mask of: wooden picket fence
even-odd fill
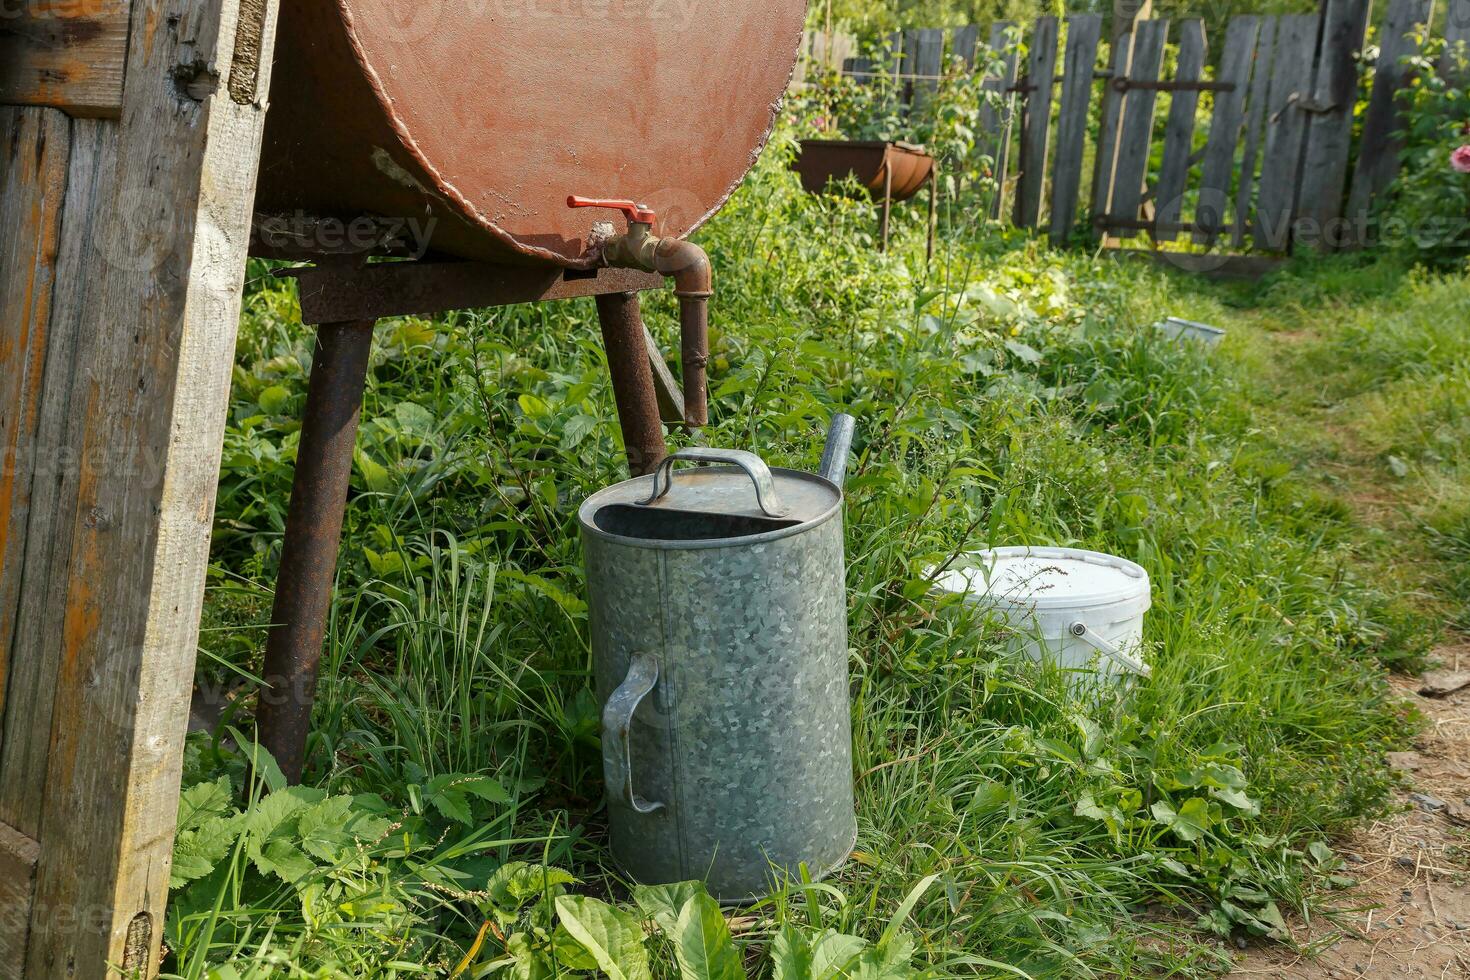
[[[1382,24],[1370,32],[1370,0],[1325,0],[1315,15],[1237,16],[1228,23],[1218,57],[1211,58],[1201,20],[1140,20],[1111,47],[1102,40],[1103,19],[1095,13],[1037,19],[1024,34],[1008,23],[950,29],[913,29],[888,36],[884,57],[862,57],[852,36],[811,32],[796,79],[800,86],[828,69],[868,82],[888,75],[909,103],[921,102],[959,58],[969,70],[989,70],[983,84],[1001,97],[982,111],[980,151],[994,157],[999,189],[992,211],[1022,227],[1047,229],[1056,242],[1070,238],[1083,207],[1094,233],[1115,244],[1143,233],[1160,243],[1187,237],[1195,244],[1278,253],[1295,248],[1341,249],[1365,243],[1370,213],[1397,173],[1403,90],[1412,78],[1404,59],[1419,50],[1433,17],[1432,0],[1391,0]],[[1450,43],[1470,40],[1470,0],[1451,0],[1444,33]],[[1364,79],[1360,55],[1372,38],[1379,47],[1365,114],[1355,122],[1354,111]],[[1207,124],[1196,131],[1200,99],[1209,96]]]

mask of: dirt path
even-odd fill
[[[1382,978],[1470,978],[1470,685],[1441,697],[1420,695],[1425,679],[1391,677],[1390,684],[1425,719],[1412,751],[1391,754],[1390,761],[1404,776],[1395,812],[1333,843],[1347,863],[1338,873],[1357,880],[1356,886],[1323,899],[1337,911],[1309,922],[1292,921],[1298,951],[1273,942],[1255,945],[1240,954],[1232,976],[1289,978],[1295,980]],[[1269,355],[1257,359],[1269,393],[1257,407],[1274,417],[1287,442],[1300,448],[1304,471],[1317,477],[1323,490],[1348,504],[1363,529],[1365,553],[1398,588],[1422,594],[1434,606],[1432,577],[1423,566],[1414,512],[1416,487],[1386,479],[1383,461],[1359,427],[1361,421],[1350,401],[1334,398],[1325,378],[1314,377],[1304,358],[1323,338],[1322,331],[1269,310],[1246,314],[1245,331],[1267,330]],[[1461,642],[1433,654],[1446,671],[1470,671],[1470,643]]]
[[[1470,978],[1470,686],[1444,697],[1421,696],[1422,681],[1395,677],[1392,686],[1428,720],[1412,751],[1392,754],[1391,762],[1406,775],[1406,786],[1398,792],[1399,811],[1360,830],[1336,845],[1348,862],[1341,873],[1357,879],[1359,885],[1332,897],[1339,912],[1330,920],[1296,924],[1297,941],[1307,950],[1301,954],[1278,946],[1254,948],[1243,954],[1233,976],[1320,980],[1324,978]],[[1450,671],[1462,667],[1470,683],[1470,648],[1444,648],[1436,654]]]

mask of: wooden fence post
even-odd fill
[[[1101,103],[1100,126],[1092,186],[1092,212],[1094,219],[1107,213],[1111,195],[1118,150],[1117,136],[1121,128],[1125,101],[1124,94],[1108,84],[1103,87]],[[1127,78],[1131,70],[1134,33],[1138,24],[1152,18],[1152,0],[1114,0],[1110,37],[1109,69],[1112,78]]]
[[[1235,247],[1242,247],[1254,216],[1252,205],[1256,171],[1266,123],[1266,109],[1270,80],[1275,59],[1275,43],[1280,25],[1280,18],[1273,16],[1262,20],[1248,100],[1245,135],[1236,200],[1236,218],[1232,234],[1232,242]]]
[[[1011,22],[998,22],[992,25],[988,45],[988,59],[999,55],[1000,75],[985,79],[982,86],[988,91],[997,93],[998,106],[988,103],[982,107],[979,116],[979,126],[982,136],[979,146],[980,153],[991,155],[993,162],[992,177],[997,188],[990,208],[990,218],[999,219],[1005,212],[1004,205],[1007,185],[1011,138],[1014,122],[1016,98],[1013,90],[1017,80],[1018,54],[1009,37],[1016,26]]]
[[[1094,74],[1102,23],[1101,14],[1077,14],[1067,18],[1067,37],[1060,102],[1056,151],[1052,182],[1052,199],[1050,221],[1050,238],[1055,243],[1063,243],[1070,234],[1076,218],[1091,97],[1095,83]]]
[[[1365,40],[1371,0],[1325,0],[1316,77],[1312,90],[1306,140],[1294,226],[1293,239],[1323,250],[1339,245],[1337,225],[1343,213],[1348,161],[1351,145],[1353,115],[1358,91],[1358,60]]]
[[[1403,60],[1418,50],[1418,43],[1411,33],[1431,20],[1433,8],[1432,0],[1392,0],[1379,39],[1380,51],[1373,88],[1363,122],[1356,167],[1353,174],[1346,215],[1353,227],[1366,227],[1374,203],[1388,187],[1398,172],[1401,141],[1397,135],[1402,113],[1400,95],[1413,77]]]
[[[1020,171],[1014,222],[1018,227],[1033,228],[1038,225],[1045,184],[1049,131],[1058,35],[1058,19],[1052,15],[1037,19],[1032,33],[1026,71],[1023,76],[1024,94],[1020,159]]]
[[[1155,195],[1155,225],[1153,236],[1156,241],[1173,241],[1176,237],[1175,225],[1179,222],[1182,211],[1182,201],[1192,160],[1195,117],[1199,96],[1198,90],[1174,90],[1165,129],[1165,140]],[[1206,41],[1203,23],[1199,18],[1182,21],[1175,78],[1178,83],[1195,83],[1202,78],[1206,55]]]
[[[1462,57],[1470,62],[1470,0],[1449,0],[1447,7],[1444,33],[1445,49],[1440,61],[1439,72],[1449,83],[1463,86],[1470,82],[1470,63],[1460,62]]]
[[[276,0],[107,0],[76,16],[30,4],[19,31],[7,36],[0,130],[27,145],[0,179],[0,216],[31,205],[30,220],[11,228],[0,272],[0,370],[8,458],[0,501],[0,677],[4,678],[3,734],[0,738],[0,962],[9,977],[151,976],[158,970],[182,757],[274,29]],[[84,63],[85,87],[35,90],[11,67]]]
[[[1235,167],[1235,154],[1242,135],[1247,92],[1260,29],[1260,18],[1252,15],[1234,17],[1228,25],[1217,80],[1234,86],[1232,90],[1216,92],[1209,134],[1201,167],[1201,183],[1196,209],[1194,243],[1210,245],[1226,225],[1229,195]]]
[[[1129,88],[1122,103],[1121,126],[1116,137],[1117,151],[1110,196],[1103,213],[1108,221],[1117,221],[1119,237],[1131,237],[1137,233],[1132,223],[1137,221],[1143,200],[1143,192],[1150,152],[1157,92],[1150,88]],[[1169,24],[1168,20],[1150,20],[1138,24],[1134,35],[1128,82],[1154,83],[1159,78]]]
[[[1300,180],[1300,169],[1307,117],[1306,107],[1312,91],[1313,63],[1317,46],[1319,18],[1314,14],[1283,16],[1280,20],[1275,46],[1275,55],[1266,110],[1268,114],[1253,235],[1257,248],[1283,250],[1288,247]]]

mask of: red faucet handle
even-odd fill
[[[567,207],[572,208],[604,208],[622,211],[628,221],[634,223],[653,225],[656,220],[656,213],[646,206],[630,200],[612,199],[594,199],[572,195],[567,198]]]

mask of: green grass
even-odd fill
[[[790,883],[742,917],[734,940],[751,975],[799,976],[778,955],[799,940],[869,948],[858,976],[1195,976],[1222,968],[1232,935],[1286,937],[1285,918],[1315,909],[1339,868],[1324,841],[1386,805],[1391,781],[1380,758],[1413,728],[1388,696],[1383,665],[1422,663],[1436,602],[1403,593],[1442,588],[1432,568],[1470,556],[1470,511],[1450,487],[1462,474],[1465,401],[1464,279],[1431,280],[1364,256],[1299,266],[1256,288],[1222,287],[1070,253],[954,219],[931,272],[924,270],[918,208],[900,211],[900,248],[874,254],[869,205],[802,196],[775,149],[701,238],[717,264],[710,444],[755,449],[773,463],[814,468],[827,415],[841,409],[860,418],[847,510],[858,855],[827,884]],[[633,907],[606,856],[599,745],[575,507],[590,491],[621,478],[621,447],[591,304],[575,303],[389,322],[377,334],[305,789],[244,800],[244,760],[222,740],[191,739],[186,820],[169,919],[170,970],[178,976],[403,976],[460,974],[537,976],[586,968],[552,899],[561,890]],[[258,277],[248,289],[222,479],[201,674],[218,686],[257,674],[310,350],[308,333],[290,325],[289,287]],[[1131,697],[1100,705],[1073,698],[1065,678],[1007,656],[1003,630],[927,598],[926,566],[985,544],[1059,544],[1108,550],[1144,564],[1154,581],[1146,638],[1156,674]],[[1381,533],[1327,469],[1358,475],[1392,456],[1407,465],[1403,488],[1433,487],[1403,537]],[[1232,329],[1218,355],[1160,341],[1146,326],[1166,313],[1212,321]],[[576,882],[540,882],[539,897],[514,898],[497,870],[516,860],[568,870]],[[671,342],[674,308],[663,295],[647,305],[653,330]],[[648,939],[654,975],[678,974],[671,945]],[[247,711],[220,734],[249,745]],[[1366,447],[1322,436],[1325,416]]]

